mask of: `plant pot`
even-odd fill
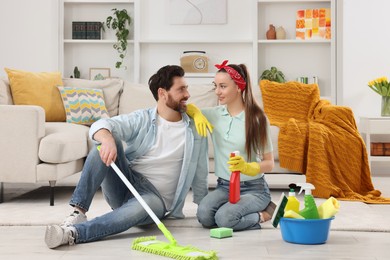
[[[382,96],[381,111],[381,116],[388,117],[390,117],[390,96]]]

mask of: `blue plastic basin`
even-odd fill
[[[324,219],[300,219],[286,218],[282,217],[279,222],[283,240],[287,242],[298,244],[322,244],[326,242],[329,234],[331,221],[335,217]]]

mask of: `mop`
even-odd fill
[[[198,249],[192,246],[184,246],[178,245],[176,240],[170,232],[160,220],[146,203],[137,191],[124,175],[113,161],[110,165],[116,173],[132,193],[138,201],[147,212],[164,235],[169,241],[169,243],[156,240],[156,236],[143,237],[135,239],[132,244],[132,249],[134,250],[141,251],[154,254],[181,260],[200,260],[204,259],[217,260],[218,258],[215,251],[206,251]],[[100,151],[100,145],[96,148]]]

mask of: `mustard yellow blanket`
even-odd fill
[[[303,84],[296,82],[279,83],[262,80],[260,86],[265,111],[271,124],[280,127],[278,143],[280,166],[306,175],[306,181],[314,185],[313,195],[322,198],[328,198],[332,196],[340,200],[348,200],[361,201],[367,203],[390,203],[390,198],[381,197],[381,192],[373,188],[365,144],[357,128],[351,108],[331,104],[326,100],[320,100],[319,87],[315,84]]]

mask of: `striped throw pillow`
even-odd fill
[[[84,88],[68,87],[62,86],[58,86],[62,99],[66,114],[66,122],[71,123],[86,125],[90,125],[96,121],[102,118],[110,118],[106,108],[102,89]]]

